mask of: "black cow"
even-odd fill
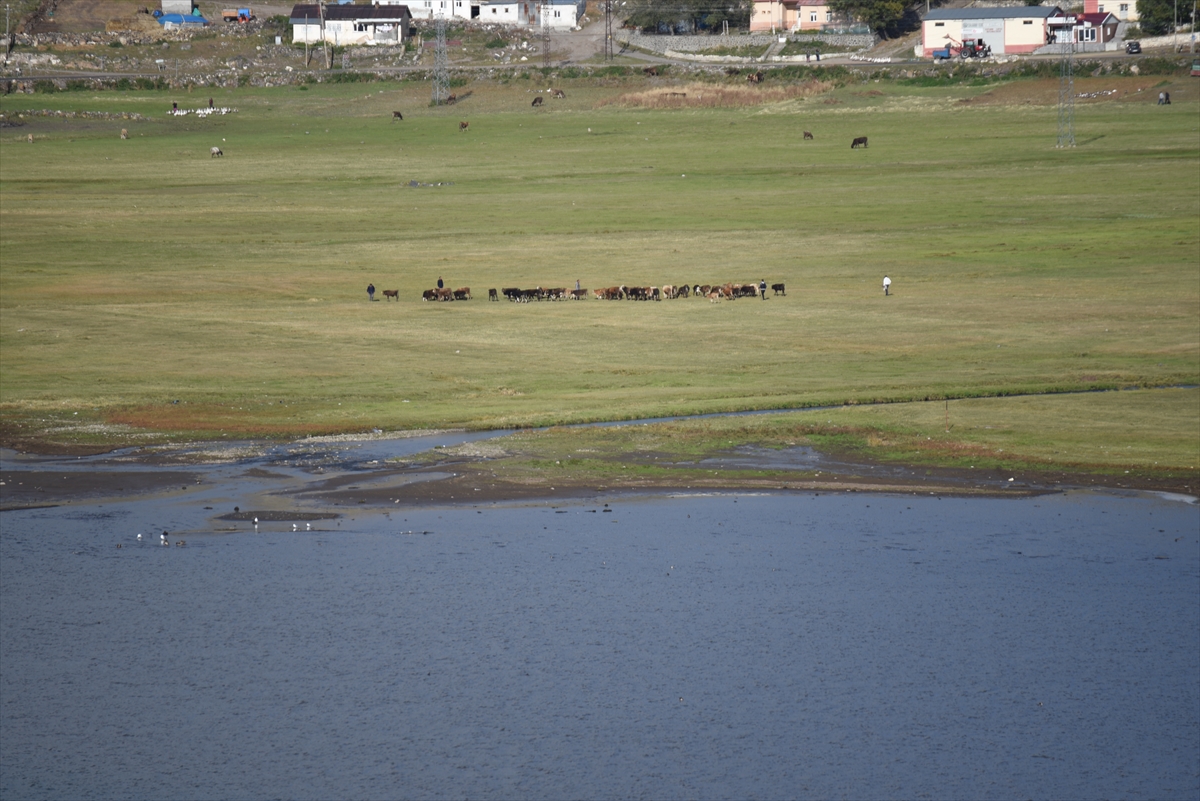
[[[865,148],[868,146],[868,137],[864,136],[853,139],[852,144],[852,150],[860,146],[860,145]]]

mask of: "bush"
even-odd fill
[[[52,94],[58,92],[58,88],[52,80],[35,80],[33,86],[35,93],[46,94]]]
[[[373,73],[335,71],[328,73],[326,78],[330,83],[339,84],[366,83],[378,81],[378,76]]]
[[[489,49],[498,49],[506,47],[509,44],[502,38],[496,37],[486,42],[484,46]]]
[[[459,76],[454,76],[449,78],[448,84],[450,88],[460,88],[467,85],[471,79]]]
[[[631,74],[630,68],[616,65],[602,68],[593,72],[593,76],[598,77],[625,77]]]

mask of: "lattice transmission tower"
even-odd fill
[[[614,59],[613,46],[612,15],[612,0],[605,0],[605,28],[604,61],[610,61]]]
[[[446,21],[444,16],[439,16],[436,20],[435,60],[433,77],[432,98],[432,105],[441,105],[447,102],[449,94],[448,56],[446,38]]]
[[[1075,147],[1074,122],[1075,101],[1074,82],[1074,58],[1075,50],[1073,18],[1069,18],[1070,26],[1064,30],[1060,30],[1059,35],[1065,34],[1069,40],[1061,45],[1062,49],[1060,63],[1060,77],[1058,103],[1058,115],[1057,148]]]
[[[544,5],[539,5],[539,11],[541,18],[542,61],[543,69],[549,69],[551,65],[550,45],[551,45],[550,29],[549,10],[552,6]]]

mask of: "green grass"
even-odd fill
[[[622,90],[579,83],[538,112],[528,106],[542,80],[470,84],[471,97],[452,108],[429,108],[427,82],[296,88],[4,97],[4,112],[43,107],[146,114],[153,122],[35,119],[0,134],[0,405],[6,425],[80,441],[126,441],[142,430],[217,437],[440,426],[501,427],[746,409],[1010,394],[1087,388],[1200,384],[1200,180],[1195,89],[1183,78],[1168,113],[1137,97],[1077,109],[1075,150],[1055,150],[1055,109],[1044,105],[963,106],[959,101],[983,90],[872,84],[882,95],[847,86],[824,97],[742,109],[657,111],[596,105]],[[488,287],[690,283],[758,280],[787,283],[787,298],[722,302],[488,304]],[[211,95],[240,113],[206,120],[162,116],[172,100],[196,108]],[[439,276],[476,292],[470,303],[428,304],[418,298]],[[400,291],[401,303],[366,303],[366,283]],[[851,151],[848,140],[865,133],[871,148]],[[890,274],[895,296],[884,299],[878,284]],[[76,420],[126,428],[71,428]],[[409,180],[451,185],[410,189]]]

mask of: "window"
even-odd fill
[[[817,12],[814,11],[810,13],[810,22],[816,22],[817,20]]]
[[[832,22],[833,16],[833,12],[827,10],[826,15],[826,22]]]
[[[1026,20],[1022,22],[1025,25],[1032,25],[1034,21],[1030,20]]]
[[[935,27],[944,27],[944,23],[942,22],[936,22],[935,25]]]
[[[1104,5],[1098,5],[1098,12],[1100,13],[1104,13],[1105,9]]]
[[[1096,28],[1089,28],[1076,29],[1076,42],[1096,42]]]
[[[1128,13],[1129,9],[1129,4],[1123,4],[1125,3],[1119,5],[1120,13],[1124,15]]]

